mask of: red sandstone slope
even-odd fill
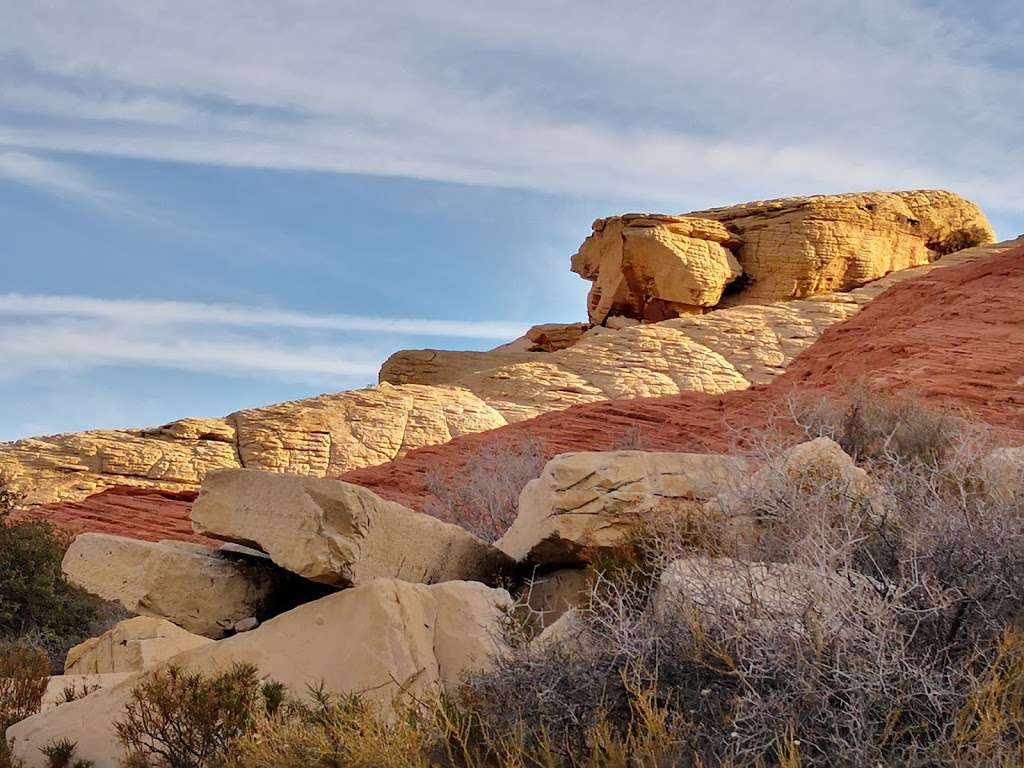
[[[549,455],[572,450],[602,450],[614,447],[637,427],[647,450],[723,451],[744,431],[759,428],[794,388],[840,390],[858,378],[893,391],[913,391],[926,401],[966,408],[978,418],[1006,429],[1008,441],[1024,442],[1024,247],[984,260],[933,271],[887,290],[851,319],[826,331],[820,340],[792,362],[787,372],[769,385],[715,397],[696,393],[670,397],[589,404],[551,413],[489,432],[464,436],[444,445],[418,449],[391,463],[346,473],[342,479],[369,487],[384,496],[419,508],[425,496],[424,481],[428,469],[439,468],[453,476],[472,452],[493,441],[513,441],[528,436],[541,441]],[[49,505],[39,511],[56,523],[77,530],[108,531],[141,538],[192,538],[187,518],[192,495],[116,487],[77,503]]]
[[[932,272],[887,290],[851,319],[827,330],[820,340],[793,361],[785,374],[766,386],[715,396],[694,393],[670,397],[589,404],[545,415],[489,432],[464,436],[444,445],[419,449],[391,463],[346,473],[342,479],[368,487],[385,496],[419,508],[425,495],[424,478],[428,469],[440,467],[453,476],[471,452],[494,440],[517,440],[527,435],[541,440],[550,455],[565,451],[611,449],[631,430],[639,426],[646,450],[719,451],[727,449],[739,432],[760,427],[794,388],[840,391],[859,378],[889,391],[914,392],[927,402],[963,407],[979,419],[1006,429],[1008,441],[1024,441],[1024,247],[992,258]]]
[[[180,492],[124,486],[118,486],[93,495],[80,502],[67,502],[42,506],[33,511],[54,524],[76,533],[85,531],[117,534],[152,541],[170,539],[219,544],[199,535],[193,533],[190,517],[191,506],[197,495],[191,491]]]

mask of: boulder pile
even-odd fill
[[[30,768],[45,766],[39,748],[59,738],[78,742],[79,755],[101,768],[117,766],[121,754],[114,727],[134,687],[147,675],[171,665],[210,674],[246,662],[299,695],[321,683],[327,691],[364,694],[387,712],[425,695],[455,690],[466,674],[486,669],[506,647],[515,626],[528,627],[540,645],[579,637],[578,609],[587,603],[605,565],[635,563],[637,542],[660,524],[722,519],[737,543],[762,523],[735,499],[778,490],[778,486],[826,488],[868,510],[885,500],[867,475],[832,439],[820,438],[792,446],[774,465],[726,455],[627,451],[570,453],[557,456],[520,493],[517,518],[494,546],[458,528],[380,498],[368,490],[339,481],[244,470],[226,470],[208,475],[192,514],[196,530],[229,542],[218,549],[179,542],[148,543],[98,534],[81,534],[69,548],[63,567],[69,579],[140,614],[71,649],[62,675],[53,678],[43,711],[7,729],[15,754]],[[833,576],[773,562],[739,568],[727,557],[696,556],[666,564],[653,594],[651,610],[699,610],[707,590],[728,594],[745,621],[797,621],[804,594],[828,587]],[[986,458],[993,498],[1021,492],[1019,452],[998,449]],[[57,692],[70,685],[83,687],[84,696],[62,704]],[[493,586],[499,580],[514,592]]]

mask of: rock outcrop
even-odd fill
[[[212,638],[220,638],[239,620],[253,615],[261,617],[271,614],[281,599],[278,592],[285,590],[285,582],[273,565],[259,563],[248,557],[237,557],[202,545],[169,541],[155,543],[105,534],[88,533],[77,536],[63,559],[62,570],[69,581],[107,600],[117,602],[130,612],[168,620],[190,632]]]
[[[595,221],[591,235],[572,259],[572,270],[594,284],[588,296],[588,315],[591,323],[601,324],[611,315],[624,316],[654,322],[685,314],[702,311],[718,304],[727,285],[739,277],[743,271],[729,247],[738,247],[741,241],[719,222],[705,219],[644,214],[628,214]]]
[[[892,274],[854,290],[771,304],[736,306],[652,324],[612,323],[587,330],[570,346],[550,352],[515,352],[516,358],[496,357],[497,366],[487,368],[487,353],[446,353],[443,363],[421,372],[409,352],[399,374],[386,363],[381,386],[242,412],[221,420],[185,420],[155,430],[84,433],[27,440],[0,446],[0,470],[14,475],[33,503],[67,501],[39,511],[42,516],[79,529],[129,532],[150,539],[190,537],[181,515],[186,504],[165,505],[170,512],[164,529],[153,509],[163,504],[159,497],[128,498],[120,488],[76,508],[77,501],[115,485],[145,486],[163,493],[193,493],[207,471],[226,466],[330,476],[400,458],[414,451],[473,433],[584,404],[700,392],[718,396],[770,382],[832,326],[848,321],[890,287],[977,260],[994,258],[1013,249],[1012,242],[945,255],[938,262]],[[853,380],[874,363],[848,359],[838,366]],[[615,442],[598,437],[594,447],[607,447]],[[147,460],[130,463],[127,456],[136,453]],[[390,385],[391,374],[404,384]],[[876,333],[865,325],[867,338]],[[441,387],[429,381],[451,382]],[[943,377],[941,369],[928,375]]]
[[[677,514],[685,507],[698,514],[706,503],[739,481],[746,468],[742,460],[731,456],[676,453],[650,453],[638,451],[565,454],[557,456],[546,465],[541,477],[528,483],[520,495],[518,517],[496,545],[515,560],[550,565],[576,565],[591,562],[598,557],[625,556],[638,530],[655,505],[670,504]]]
[[[859,291],[885,284],[886,288],[859,312],[831,328],[794,358],[784,373],[767,384],[711,396],[693,392],[658,398],[593,403],[539,416],[483,435],[468,435],[441,446],[419,449],[394,462],[345,474],[344,478],[416,509],[429,494],[423,478],[428,470],[455,483],[467,458],[491,445],[528,440],[540,441],[549,457],[566,452],[610,450],[637,431],[648,451],[725,452],[746,435],[767,428],[773,414],[783,413],[794,389],[841,395],[857,380],[884,393],[911,393],[926,404],[954,406],[996,427],[1007,444],[1024,444],[1024,306],[1024,239],[1020,240],[946,256],[935,264],[892,275]],[[694,320],[716,317],[717,312]]]
[[[337,586],[353,586],[384,576],[410,582],[434,583],[455,580],[491,580],[508,562],[501,552],[458,527],[385,500],[365,488],[334,480],[245,470],[222,470],[208,474],[191,514],[196,530],[210,537],[254,547],[266,552],[277,565],[307,579]]]
[[[467,671],[484,668],[501,645],[501,623],[511,603],[507,592],[468,582],[452,582],[429,586],[382,579],[308,603],[264,623],[252,631],[176,655],[167,662],[184,668],[209,673],[223,670],[235,663],[253,663],[264,675],[286,685],[294,696],[306,695],[310,687],[322,684],[327,692],[360,693],[386,710],[409,697],[454,688]],[[16,757],[25,761],[26,768],[44,768],[46,761],[39,749],[58,738],[77,742],[77,758],[95,761],[96,768],[116,768],[122,755],[114,730],[138,676],[18,723],[7,730]]]
[[[70,649],[65,662],[65,675],[93,675],[141,672],[185,651],[215,642],[209,638],[191,633],[164,619],[143,616],[139,616],[120,622],[99,637],[89,639]]]
[[[679,215],[631,214],[596,220],[592,233],[572,260],[572,270],[594,283],[588,298],[589,319],[594,324],[602,324],[611,316],[625,316],[649,322],[704,311],[719,304],[726,289],[738,280],[729,302],[738,303],[783,301],[854,288],[896,271],[927,264],[945,252],[994,241],[994,233],[977,205],[941,189],[890,193],[876,192],[777,199]]]
[[[391,460],[416,447],[445,442],[458,435],[503,426],[507,420],[478,397],[463,388],[413,385],[398,387],[383,384],[378,387],[339,393],[234,413],[224,419],[187,419],[149,430],[103,430],[23,440],[0,446],[0,472],[12,478],[14,485],[25,492],[29,504],[76,501],[114,486],[133,486],[170,491],[194,491],[207,473],[215,469],[244,467],[322,476]]]

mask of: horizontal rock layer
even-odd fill
[[[793,360],[784,373],[766,385],[714,395],[693,392],[667,397],[594,403],[544,415],[482,435],[468,435],[441,446],[418,449],[395,462],[345,473],[344,478],[417,509],[428,495],[425,479],[428,470],[455,480],[468,457],[492,445],[529,439],[540,442],[548,456],[575,451],[613,450],[625,440],[638,441],[649,451],[723,452],[752,431],[765,428],[774,414],[784,412],[793,389],[830,391],[840,396],[858,381],[891,393],[913,393],[928,405],[949,404],[999,428],[999,438],[1010,444],[1024,444],[1024,301],[1024,240],[960,253],[954,267],[920,267],[914,279],[892,282],[887,290],[858,313],[831,328]]]
[[[109,486],[127,484],[194,489],[201,474],[223,465],[333,476],[393,459],[456,437],[579,405],[614,399],[596,411],[609,422],[583,432],[577,442],[558,437],[549,441],[561,450],[602,449],[620,444],[623,434],[653,418],[680,425],[680,413],[634,416],[622,400],[697,392],[721,396],[772,381],[828,328],[842,322],[863,338],[843,343],[872,345],[876,329],[869,323],[851,323],[857,313],[889,288],[908,281],[936,287],[938,322],[947,322],[946,305],[963,301],[970,288],[959,289],[956,296],[941,296],[959,277],[937,283],[929,278],[977,260],[1012,265],[1013,242],[962,251],[925,266],[896,273],[852,291],[775,304],[738,306],[656,324],[590,329],[573,345],[550,353],[529,353],[531,360],[486,369],[478,352],[454,385],[441,387],[415,383],[360,390],[242,412],[222,420],[187,420],[149,431],[84,433],[23,441],[0,447],[0,467],[20,476],[35,500],[78,499]],[[81,529],[133,532],[132,514],[122,515],[120,491],[82,507],[60,505],[41,511],[44,516]],[[428,449],[410,463],[413,477],[382,484],[400,499],[421,499],[424,468],[433,455]],[[851,380],[876,367],[897,366],[905,384],[921,377],[906,369],[911,360],[853,358],[839,366]],[[968,295],[957,315],[963,323],[976,308],[1007,328],[999,314],[988,310],[1003,300],[1002,286],[984,286],[993,295]],[[190,464],[181,458],[214,455],[232,434],[237,442],[235,458],[202,463],[186,480],[183,473],[163,474],[162,468]],[[138,534],[150,539],[188,536],[178,518],[169,516],[167,528],[156,534],[152,517],[146,516]],[[139,463],[137,475],[127,474],[128,457],[133,450],[158,456],[164,451],[182,461]],[[715,398],[699,398],[689,407],[694,425],[701,422]],[[924,348],[944,345],[939,327],[919,330]],[[558,434],[560,420],[553,415],[525,430]],[[945,389],[976,388],[971,382],[951,382],[946,369],[927,373],[947,382]],[[379,478],[392,471],[389,464],[379,471],[351,477]],[[403,379],[417,382],[416,366],[404,366]],[[687,449],[686,443],[663,442],[665,450]],[[996,348],[993,365],[1007,365],[1001,350]],[[459,353],[449,353],[450,365],[459,369]],[[105,459],[108,449],[121,458],[116,465]],[[721,412],[712,431],[723,429]],[[444,454],[458,457],[461,447]],[[957,354],[982,354],[962,349]],[[911,313],[928,309],[910,306]],[[567,415],[566,425],[579,417]]]

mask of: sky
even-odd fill
[[[82,429],[151,425],[372,384],[382,360],[401,348],[487,349],[515,337],[534,323],[584,320],[587,283],[568,271],[569,259],[597,217],[628,211],[678,212],[785,195],[941,187],[957,191],[983,206],[1002,240],[1024,233],[1024,47],[1024,19],[1017,0],[978,3],[877,0],[702,3],[583,0],[519,0],[513,3],[232,0],[0,0],[0,403],[0,440]]]

